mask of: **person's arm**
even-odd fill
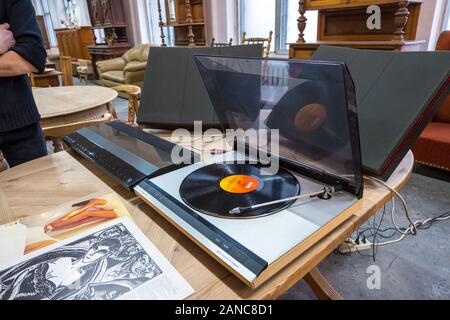
[[[11,66],[5,66],[5,68],[12,68],[22,74],[27,72],[44,72],[46,61],[46,52],[43,43],[39,27],[36,20],[35,10],[30,0],[16,0],[12,2],[9,14],[9,19],[10,29],[13,33],[16,42],[14,47],[7,53],[2,56],[1,59],[5,58],[5,62],[9,62]],[[29,69],[29,65],[33,66],[33,70]],[[18,59],[17,55],[21,57],[23,59]]]
[[[8,51],[8,52],[0,56],[0,77],[9,77],[23,75],[29,73],[37,73],[38,69],[31,64],[14,51]]]

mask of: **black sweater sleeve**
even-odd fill
[[[9,17],[10,30],[13,32],[16,42],[15,47],[11,49],[21,56],[41,72],[44,72],[46,61],[46,52],[44,47],[40,30],[35,17],[35,10],[30,0],[12,0]]]

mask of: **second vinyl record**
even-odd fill
[[[280,168],[278,173],[274,175],[266,175],[267,171],[262,166],[256,165],[228,163],[222,164],[214,164],[200,169],[194,172],[183,181],[179,191],[184,202],[192,208],[202,213],[223,218],[238,219],[255,218],[270,215],[278,212],[290,206],[294,201],[286,202],[254,210],[248,213],[237,215],[230,214],[230,211],[238,207],[246,207],[268,202],[292,197],[300,194],[300,185],[296,178],[289,172]]]

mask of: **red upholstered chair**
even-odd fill
[[[442,107],[433,120],[427,127],[415,145],[413,151],[416,161],[423,164],[450,171],[450,96],[448,96]],[[450,30],[448,31],[444,31],[440,36],[436,48],[437,51],[444,50],[450,50]]]

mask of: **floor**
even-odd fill
[[[332,254],[320,264],[319,269],[334,287],[347,299],[450,299],[450,219],[433,225],[429,230],[419,230],[417,236],[410,236],[399,243],[379,248],[374,262],[373,258],[367,255],[373,254],[371,250],[346,256]],[[417,165],[411,179],[401,193],[405,198],[412,213],[413,221],[437,216],[450,211],[450,173],[439,170]],[[282,299],[310,299],[315,297],[304,283],[300,282],[285,295]],[[378,266],[381,270],[381,288],[372,290],[368,289],[367,282],[369,275],[366,270],[373,265]],[[398,223],[407,227],[407,221],[402,216],[401,210],[397,210]],[[382,225],[386,227],[392,227],[389,208],[389,214]],[[374,225],[369,221],[368,226]],[[381,211],[378,215],[379,222]]]
[[[410,236],[399,243],[379,248],[374,261],[371,250],[353,254],[349,256],[333,254],[326,259],[319,265],[319,269],[334,287],[347,299],[450,299],[450,219],[433,225],[429,230],[420,230],[416,236]],[[405,198],[412,212],[412,217],[414,221],[438,216],[450,211],[450,172],[448,172],[417,165],[411,179],[401,193]],[[282,299],[290,300],[295,299],[314,299],[314,295],[302,280],[288,292]],[[369,276],[367,268],[377,266],[381,271],[381,280],[379,289],[369,289],[367,283]],[[127,119],[127,100],[118,97],[114,102],[120,119]],[[392,227],[390,216],[390,204],[386,207],[388,212],[381,226],[385,228]],[[400,209],[396,209],[396,215],[398,222],[401,226],[407,226],[407,222]],[[381,216],[381,211],[377,216],[377,226]],[[369,221],[367,227],[373,226],[373,221]]]

